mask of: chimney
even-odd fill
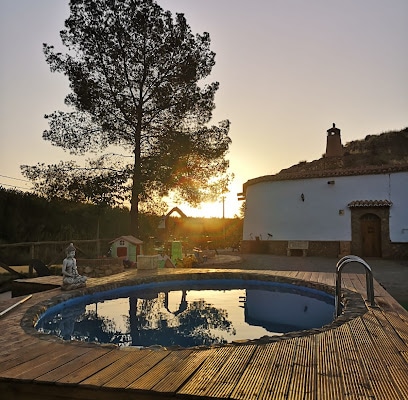
[[[343,147],[341,142],[340,129],[336,128],[335,123],[333,123],[333,127],[327,130],[327,137],[326,152],[325,156],[328,157],[338,157],[343,156]]]

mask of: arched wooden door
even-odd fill
[[[377,215],[373,214],[364,214],[360,219],[361,234],[362,244],[362,255],[366,257],[381,257],[381,219]]]

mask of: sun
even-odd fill
[[[239,211],[241,204],[237,199],[237,197],[230,193],[225,196],[224,201],[221,199],[215,202],[206,202],[202,203],[196,208],[192,207],[187,204],[181,204],[173,205],[180,208],[188,217],[205,218],[233,218],[237,215],[239,215]]]
[[[181,206],[183,211],[188,216],[192,217],[211,218],[222,218],[222,207],[223,207],[221,202],[207,202],[205,203],[201,203],[199,207],[195,208],[188,205]]]

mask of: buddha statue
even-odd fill
[[[71,290],[84,287],[86,286],[87,277],[79,275],[77,268],[75,256],[76,250],[72,242],[66,249],[66,257],[63,261],[62,271],[63,279],[62,290]]]

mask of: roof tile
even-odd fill
[[[392,202],[388,200],[355,200],[351,202],[348,205],[349,208],[366,207],[390,207],[392,206]]]

